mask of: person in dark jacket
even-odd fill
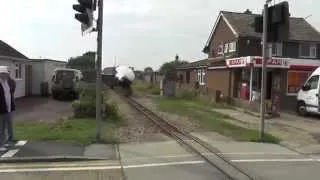
[[[15,83],[13,79],[11,79],[9,74],[8,67],[6,66],[0,66],[0,151],[6,151],[6,148],[4,147],[5,141],[5,130],[7,125],[8,133],[8,143],[11,143],[13,140],[13,136],[12,117],[12,113],[15,109],[14,96],[15,87]]]

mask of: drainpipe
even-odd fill
[[[252,88],[253,84],[253,66],[250,62],[250,86],[249,95],[250,93],[249,97],[250,97],[249,101],[252,101],[252,96],[253,92],[252,94],[253,86]]]

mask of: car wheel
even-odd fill
[[[307,114],[306,106],[304,102],[298,102],[297,109],[297,113],[302,116],[306,116]]]

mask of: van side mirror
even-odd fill
[[[307,84],[303,86],[302,85],[302,90],[305,91],[309,91],[311,88],[312,87],[308,84]]]
[[[55,78],[55,74],[53,77],[52,75],[52,82],[54,82]]]

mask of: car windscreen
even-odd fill
[[[56,74],[56,80],[59,81],[63,79],[64,78],[69,79],[73,79],[75,75],[75,72],[71,71],[57,71]]]

